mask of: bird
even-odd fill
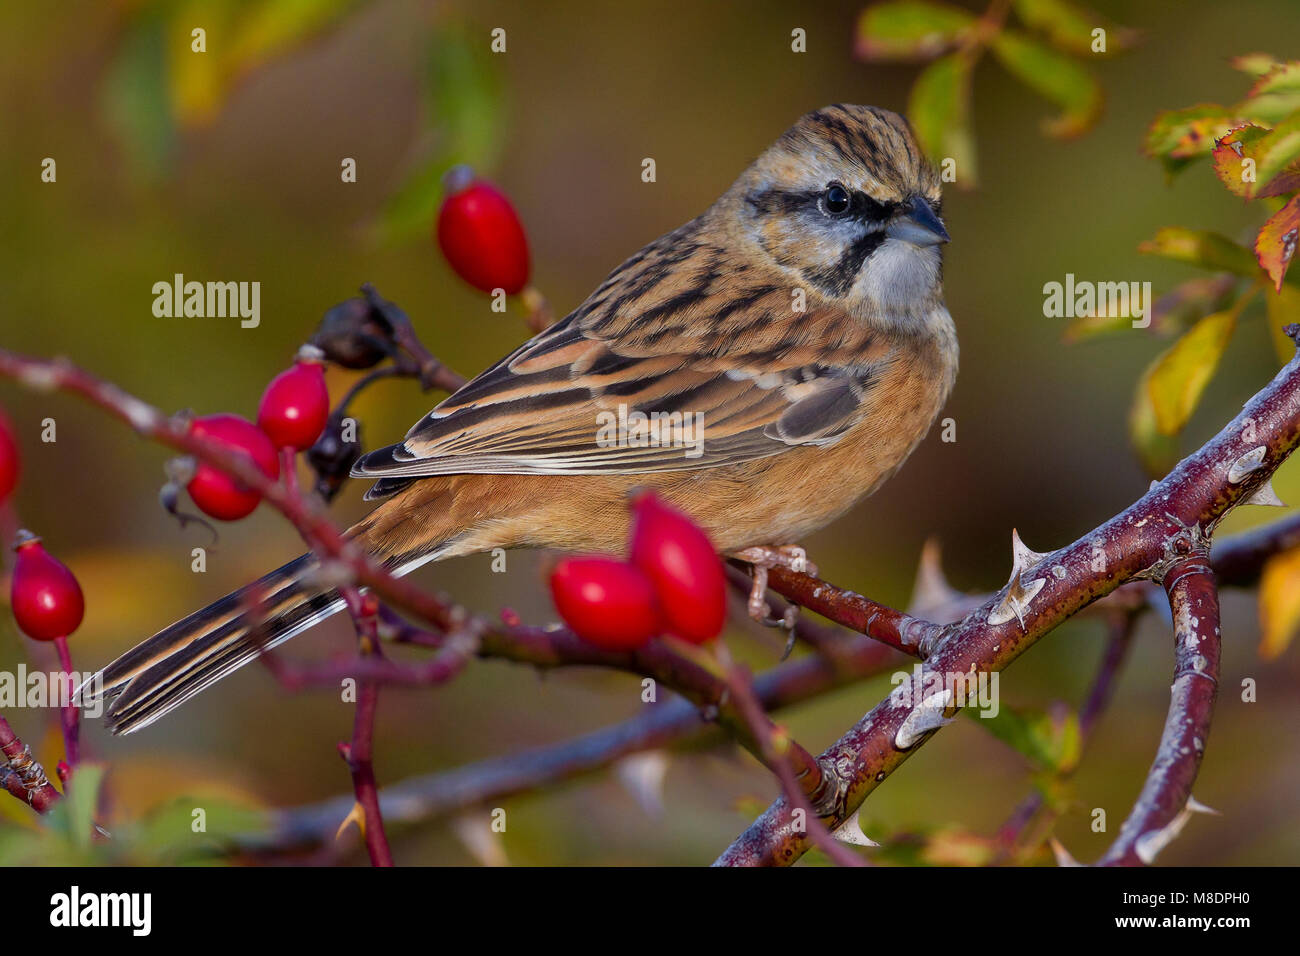
[[[761,153],[707,211],[642,248],[616,268],[576,309],[448,396],[395,443],[358,458],[352,476],[373,481],[365,498],[382,502],[346,534],[396,575],[425,564],[500,548],[538,548],[574,552],[617,552],[628,538],[628,495],[646,488],[697,522],[720,553],[766,567],[803,558],[797,542],[835,520],[893,475],[927,434],[954,386],[958,362],[957,332],[942,295],[942,248],[950,239],[942,217],[940,180],[903,116],[878,107],[838,104],[807,113]],[[105,699],[107,726],[118,735],[143,728],[255,657],[343,608],[343,600],[310,552],[143,641],[86,681],[82,700]],[[609,426],[641,415],[658,422],[651,428],[612,437]]]

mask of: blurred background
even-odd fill
[[[468,159],[513,197],[533,242],[534,281],[564,315],[630,252],[699,213],[800,114],[838,100],[905,110],[917,66],[864,64],[852,52],[861,0],[814,3],[311,3],[115,3],[7,4],[0,34],[0,346],[45,355],[66,355],[162,408],[254,414],[263,384],[286,364],[327,308],[369,281],[411,315],[424,342],[451,367],[472,375],[527,337],[525,325],[453,276],[429,236],[441,170]],[[907,603],[922,541],[939,536],[950,581],[963,590],[992,590],[1007,580],[1012,527],[1037,551],[1065,545],[1142,494],[1148,482],[1126,440],[1126,417],[1139,373],[1167,343],[1140,331],[1065,345],[1065,320],[1043,318],[1043,283],[1065,278],[1151,281],[1158,293],[1196,274],[1192,268],[1139,255],[1136,246],[1163,225],[1190,225],[1238,236],[1261,220],[1200,166],[1168,184],[1159,164],[1139,154],[1144,132],[1158,110],[1239,99],[1249,82],[1226,58],[1259,50],[1294,57],[1300,10],[1292,0],[1098,2],[1094,7],[1144,35],[1135,50],[1088,65],[1107,96],[1098,126],[1070,143],[1044,137],[1039,122],[1054,109],[988,61],[973,76],[978,190],[947,189],[946,295],[962,341],[961,372],[949,408],[958,440],[930,435],[893,483],[806,545],[826,578],[899,607]],[[201,529],[182,530],[156,503],[166,453],[77,401],[0,384],[0,402],[18,431],[27,465],[16,511],[82,579],[89,612],[71,647],[78,667],[96,668],[160,628],[300,552],[296,533],[268,509],[222,530],[204,575],[190,572],[190,548],[209,543]],[[110,766],[115,819],[134,819],[171,795],[201,794],[249,807],[289,806],[349,792],[335,743],[349,736],[353,710],[331,693],[287,694],[254,665],[137,735],[115,740],[89,721],[85,747]],[[1227,593],[1221,700],[1195,796],[1224,815],[1193,819],[1161,864],[1296,864],[1300,849],[1300,654],[1262,662],[1254,595]],[[514,864],[702,864],[711,861],[777,792],[777,783],[749,755],[729,750],[672,756],[660,816],[648,814],[610,772],[507,800],[506,856]],[[638,679],[581,669],[548,673],[488,660],[444,687],[383,693],[375,760],[381,784],[561,739],[641,712]],[[1032,785],[1022,757],[966,719],[936,737],[867,801],[861,820],[875,837],[937,830],[990,836]],[[1074,783],[1076,804],[1055,832],[1080,860],[1098,857],[1142,786],[1163,722],[1173,661],[1167,627],[1150,615]],[[1076,620],[1054,632],[1002,676],[1002,704],[1044,709],[1083,696],[1105,642],[1099,623]],[[480,611],[512,605],[527,622],[552,619],[536,556],[512,553],[506,575],[488,573],[488,556],[422,569],[417,578]],[[1225,423],[1278,368],[1260,310],[1248,313],[1182,442],[1189,451]],[[152,285],[173,277],[261,282],[261,327],[243,330],[236,319],[155,318]],[[781,713],[800,743],[819,752],[890,689],[882,676]],[[433,402],[410,381],[375,386],[356,407],[368,446],[394,442]],[[398,863],[465,864],[476,860],[445,820],[391,833]],[[353,640],[349,623],[338,619],[285,649],[304,658],[339,654]],[[5,715],[51,766],[60,746],[47,715],[18,709]],[[0,619],[0,667],[49,666],[44,650],[17,636],[8,613]],[[776,663],[774,642],[737,634],[730,644],[758,670]],[[31,824],[8,799],[0,812],[0,860]],[[1300,472],[1293,461],[1275,482],[1282,499],[1300,502]],[[365,513],[358,484],[334,505],[341,524]],[[1227,522],[1228,532],[1284,514],[1249,508]],[[207,62],[189,52],[191,27],[207,29]],[[1111,833],[1090,832],[1090,808],[1107,808]],[[1237,688],[1247,676],[1259,682],[1258,703],[1242,704]],[[492,28],[507,30],[507,53],[487,51]],[[57,159],[57,184],[40,182],[42,158]],[[342,158],[357,159],[357,183],[340,182]],[[806,29],[807,53],[790,52],[793,28]],[[642,158],[656,159],[657,182],[641,182]],[[57,420],[57,442],[41,442],[42,419]],[[337,397],[353,378],[335,370],[329,384]]]

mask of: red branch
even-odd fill
[[[62,797],[49,781],[43,767],[33,759],[30,748],[21,741],[4,718],[0,716],[0,751],[5,759],[5,765],[0,768],[0,785],[16,798],[30,805],[39,813],[45,813]]]
[[[1203,550],[1178,561],[1164,575],[1164,585],[1173,612],[1175,665],[1169,710],[1157,753],[1136,804],[1101,862],[1105,865],[1150,864],[1160,850],[1178,834],[1191,811],[1189,799],[1207,743],[1217,692],[1221,642],[1219,605],[1214,576]]]

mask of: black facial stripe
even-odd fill
[[[745,199],[757,213],[764,215],[796,212],[810,208],[815,208],[822,190],[792,190],[771,188],[747,194]]]
[[[897,208],[897,203],[876,200],[862,191],[854,191],[854,218],[865,223],[883,223],[891,217]]]
[[[813,270],[806,270],[802,273],[808,280],[825,292],[835,297],[842,297],[847,294],[865,262],[888,237],[882,229],[863,234],[853,241],[834,264],[823,269]]]
[[[795,190],[771,188],[747,194],[746,201],[759,215],[788,214],[820,208],[819,204],[824,194],[824,190]],[[889,219],[898,207],[898,203],[877,200],[861,190],[852,190],[852,219],[867,223],[882,223]]]

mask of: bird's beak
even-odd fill
[[[950,241],[950,237],[939,218],[935,214],[929,204],[922,197],[914,197],[906,211],[899,214],[887,228],[886,235],[919,246],[927,246]]]

